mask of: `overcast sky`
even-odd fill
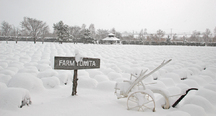
[[[213,30],[216,26],[216,0],[0,0],[0,22],[5,21],[18,27],[24,16],[25,17],[35,18],[41,20],[47,23],[52,31],[53,29],[53,23],[57,23],[61,20],[66,24],[70,26],[82,26],[82,24],[86,24],[88,28],[90,24],[94,24],[96,29],[107,29],[109,30],[113,28],[117,31],[121,32],[125,31],[132,32],[133,30],[138,32],[142,29],[146,28],[148,33],[155,32],[159,29],[163,30],[167,33],[171,33],[171,28],[173,33],[193,32],[195,30],[203,32],[208,28],[213,32]]]

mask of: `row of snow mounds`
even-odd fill
[[[208,53],[201,49],[199,49],[201,54],[197,54],[197,48],[190,48],[189,50],[185,49],[181,52],[178,49],[182,47],[170,47],[173,49],[168,49],[163,47],[159,47],[143,46],[112,46],[112,47],[100,45],[95,46],[83,45],[78,45],[64,44],[62,45],[50,43],[40,44],[32,44],[20,43],[12,45],[8,44],[1,47],[0,56],[0,82],[4,83],[10,88],[24,88],[31,92],[35,92],[44,90],[47,88],[54,88],[68,83],[72,83],[73,71],[59,70],[53,70],[54,56],[74,56],[74,50],[78,49],[83,56],[101,58],[101,69],[96,69],[78,70],[78,88],[89,88],[112,92],[114,91],[115,82],[121,82],[124,80],[129,80],[131,73],[138,74],[143,70],[148,70],[148,72],[152,70],[156,67],[164,60],[172,58],[171,62],[144,80],[145,83],[152,82],[158,78],[156,86],[163,88],[171,94],[183,93],[185,91],[185,87],[196,87],[201,90],[191,92],[188,96],[192,98],[202,99],[200,97],[205,98],[199,104],[195,100],[193,103],[189,103],[190,98],[185,98],[180,106],[181,110],[169,114],[174,115],[180,113],[183,115],[193,115],[193,112],[201,110],[199,115],[203,115],[204,111],[206,113],[209,111],[200,109],[205,107],[204,103],[207,101],[211,103],[214,108],[215,108],[213,97],[215,98],[213,91],[215,91],[215,80],[215,66],[215,55],[213,51]],[[192,113],[185,111],[191,107],[195,107]],[[182,78],[186,78],[186,80],[181,80]],[[22,84],[16,84],[17,81]],[[212,107],[209,105],[205,105],[209,107]],[[201,57],[202,54],[205,57]]]

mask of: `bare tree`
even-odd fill
[[[34,43],[36,43],[36,41],[38,37],[38,36],[42,34],[42,29],[43,31],[44,27],[47,27],[47,24],[45,22],[35,19],[27,17],[24,17],[24,19],[21,23],[22,29],[26,31],[28,34],[29,35],[31,35],[34,40]]]
[[[107,37],[109,33],[109,31],[107,30],[102,29],[98,29],[97,32],[96,36],[97,40],[100,40]]]
[[[18,39],[21,35],[21,30],[18,28],[14,26],[13,27],[11,33],[11,35],[15,37],[16,43],[18,43]]]
[[[216,37],[216,26],[214,29],[214,37]]]
[[[44,27],[43,27],[41,31],[41,35],[42,43],[44,43],[45,36],[48,34],[49,34],[49,28],[50,27],[46,26]]]
[[[205,29],[207,30],[203,33],[203,38],[205,42],[205,45],[207,45],[210,39],[211,31],[209,29]]]
[[[7,39],[8,38],[6,41],[7,44],[8,42],[8,39],[10,39],[11,38],[7,36],[10,36],[10,33],[12,29],[12,26],[7,22],[3,21],[1,27],[3,37],[4,35]]]
[[[177,38],[177,34],[175,32],[173,35],[173,40],[176,40]]]
[[[214,30],[213,42],[216,42],[216,26]]]
[[[141,30],[138,37],[139,38],[142,43],[144,39],[144,33],[142,28]]]
[[[115,34],[117,38],[121,39],[122,38],[122,34],[120,32],[116,32],[116,34]]]
[[[194,30],[190,38],[190,41],[198,42],[199,40],[200,35],[201,33],[200,32],[195,30],[195,32]]]
[[[7,22],[3,21],[1,25],[2,35],[5,36],[9,36],[10,33],[12,29],[12,26]]]
[[[115,28],[113,28],[109,31],[115,35],[116,33],[116,32]]]
[[[165,32],[160,29],[159,29],[156,34],[156,35],[158,38],[161,43],[161,39],[165,34]]]

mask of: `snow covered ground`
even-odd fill
[[[103,45],[81,44],[75,44],[67,43],[61,44],[55,43],[33,44],[33,42],[18,42],[18,45],[11,41],[7,44],[4,42],[0,42],[0,115],[20,115],[24,116],[41,115],[90,115],[94,116],[101,115],[133,115],[161,116],[172,115],[194,115],[198,116],[202,115],[216,115],[216,47],[173,46],[155,46],[133,45]],[[160,106],[164,103],[164,98],[158,94],[154,94],[156,103],[156,113],[149,110],[143,111],[127,110],[127,98],[118,99],[114,93],[114,89],[116,82],[120,82],[124,80],[129,80],[131,73],[135,74],[140,72],[143,69],[149,69],[150,71],[156,67],[164,60],[168,60],[172,58],[171,62],[150,76],[143,82],[157,82],[156,86],[173,94],[178,94],[186,88],[198,88],[198,91],[190,91],[186,97],[174,108],[164,109]],[[73,70],[53,70],[54,56],[74,56],[76,48],[84,57],[101,58],[101,65],[100,69],[94,69],[78,70],[78,96],[71,96],[72,90],[72,82]],[[28,107],[26,104],[30,104]],[[184,80],[180,79],[187,78]]]

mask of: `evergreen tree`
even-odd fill
[[[58,41],[62,44],[63,41],[68,41],[70,35],[69,34],[69,26],[63,23],[63,21],[61,21],[53,25],[53,27],[58,37]]]

